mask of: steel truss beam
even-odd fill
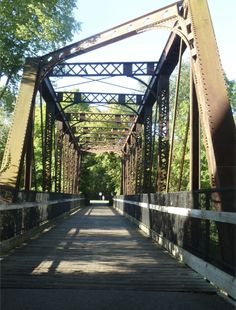
[[[91,148],[88,146],[81,147],[81,151],[87,153],[91,153],[98,154],[106,152],[112,152],[116,153],[121,154],[121,150],[120,147],[115,146],[117,145],[114,145],[110,146],[95,146],[92,148]]]
[[[142,167],[142,156],[141,133],[141,125],[136,124],[134,128],[133,133],[129,140],[126,144],[123,152],[122,167],[122,176],[121,189],[122,193],[127,194],[142,193],[142,177],[141,175],[143,170]]]
[[[167,174],[168,169],[169,147],[169,76],[160,76],[158,86],[158,93],[159,115],[159,121],[158,125],[159,129],[158,142],[158,156],[157,163],[158,167],[157,170],[158,174],[157,181],[157,191],[162,192],[166,190]]]
[[[235,188],[236,184],[236,133],[234,120],[228,97],[224,79],[224,74],[222,69],[214,32],[212,28],[211,19],[207,3],[207,1],[201,1],[201,6],[197,0],[188,0],[185,4],[185,23],[182,27],[182,30],[188,38],[189,42],[195,90],[198,103],[199,116],[203,132],[208,164],[212,187],[223,189],[226,188]],[[236,242],[236,228],[229,224],[223,225],[217,223],[220,241],[222,257],[225,263],[235,267],[236,261],[236,254],[233,246]],[[227,202],[223,196],[217,194],[214,198],[216,202],[214,207],[221,211],[236,212],[235,198],[232,194],[231,203],[228,196]]]
[[[180,43],[180,37],[172,32],[169,37],[165,47],[162,53],[158,62],[158,65],[156,69],[156,75],[153,76],[146,91],[144,95],[143,101],[143,105],[139,107],[138,113],[139,115],[136,122],[143,123],[144,121],[144,107],[148,104],[153,105],[157,99],[158,95],[158,82],[161,76],[169,77],[175,68],[178,62],[179,49]],[[183,44],[182,52],[184,52],[186,48],[186,44]],[[126,141],[128,142],[129,137]],[[130,135],[131,137],[131,132]]]
[[[134,123],[137,118],[137,116],[132,114],[118,114],[100,113],[66,113],[66,116],[68,120],[72,123],[73,122],[104,122],[108,123],[125,124],[130,124]]]
[[[212,29],[211,20],[206,0],[199,7],[196,0],[190,0],[186,2],[187,21],[184,29],[189,38],[192,37],[190,51],[192,58],[193,73],[196,91],[200,114],[200,119],[202,123],[209,166],[209,170],[211,174],[211,179],[213,187],[223,188],[231,187],[235,187],[236,183],[235,172],[236,146],[235,125],[226,90],[223,71],[221,65],[214,33]],[[226,211],[232,211],[231,207]],[[232,209],[236,210],[236,206]]]
[[[151,177],[152,157],[152,105],[147,105],[145,106],[144,123],[144,160],[143,181],[143,192],[148,193],[150,193],[151,189]]]
[[[64,135],[63,130],[63,126],[62,122],[58,121],[56,123],[55,146],[55,192],[61,192],[62,176],[62,163],[63,145],[63,139]]]
[[[52,157],[53,145],[53,141],[55,118],[55,107],[53,103],[54,102],[48,102],[46,105],[46,116],[45,133],[44,137],[45,141],[44,140],[43,160],[43,167],[44,165],[43,174],[43,191],[47,191],[50,192],[52,188]]]
[[[43,78],[55,65],[68,59],[87,52],[103,47],[103,46],[111,44],[140,33],[146,30],[151,29],[156,27],[160,27],[172,24],[178,19],[180,10],[182,5],[182,0],[173,4],[167,6],[160,9],[134,19],[110,29],[85,39],[77,42],[53,52],[43,56],[42,59],[42,67],[41,78]]]
[[[104,63],[98,62],[100,63],[65,63],[59,64],[52,68],[52,69],[49,73],[49,77],[73,77],[77,76],[81,77],[88,76],[126,76],[130,77],[135,76],[139,76],[154,75],[156,66],[157,66],[157,62],[102,62]]]
[[[38,59],[27,59],[24,68],[23,75],[18,96],[16,103],[14,114],[13,122],[9,132],[7,142],[5,148],[3,159],[0,172],[0,185],[11,188],[17,188],[19,185],[20,177],[22,170],[24,156],[25,152],[25,148],[27,141],[27,133],[30,122],[30,116],[32,117],[33,113],[35,96],[36,96],[36,91],[38,68],[39,63]]]
[[[96,137],[105,136],[109,136],[107,137],[117,136],[126,137],[127,135],[127,133],[123,132],[124,133],[119,132],[121,133],[115,132],[117,133],[113,132],[109,132],[100,131],[96,132],[90,133],[81,134],[80,137],[89,136],[96,136],[94,137],[98,136]]]
[[[102,144],[106,145],[109,144],[116,144],[122,145],[123,142],[124,144],[124,137],[120,138],[116,137],[110,137],[112,136],[108,137],[106,137],[103,141],[103,137],[99,139],[100,138],[96,139],[93,137],[85,137],[85,140],[78,143],[83,144],[85,143],[89,145],[89,144],[93,145]]]
[[[76,134],[82,135],[89,134],[125,134],[129,133],[130,129],[128,128],[118,128],[100,127],[78,127],[80,126],[76,127]]]
[[[106,93],[93,93],[71,92],[57,92],[57,98],[58,102],[68,103],[81,104],[79,103],[98,104],[110,104],[131,105],[142,105],[143,95],[137,94],[128,94]]]
[[[46,102],[53,102],[53,103],[55,106],[55,119],[63,122],[63,126],[65,133],[66,131],[68,135],[69,134],[70,139],[75,142],[76,140],[73,131],[65,113],[60,104],[57,100],[56,95],[56,94],[50,81],[47,77],[43,82],[40,90],[45,101]]]

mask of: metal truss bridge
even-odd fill
[[[53,256],[38,252],[37,259],[33,258],[28,269],[19,263],[33,251],[34,242],[27,248],[4,260],[3,283],[5,289],[19,288],[22,279],[23,287],[50,288],[63,288],[107,289],[110,283],[111,290],[124,289],[161,292],[161,282],[157,281],[159,271],[163,280],[162,289],[171,292],[210,292],[214,297],[208,300],[223,310],[232,307],[215,295],[217,291],[189,271],[183,270],[177,262],[169,261],[167,268],[161,251],[158,258],[152,254],[154,250],[129,227],[122,231],[123,219],[116,212],[123,214],[166,249],[230,296],[236,300],[235,269],[236,219],[235,215],[236,151],[235,123],[230,105],[208,7],[206,0],[183,0],[172,4],[37,58],[27,58],[25,64],[11,127],[6,145],[0,172],[0,199],[2,251],[5,252],[26,240],[33,234],[51,226],[57,220],[75,213],[78,218],[76,224],[71,216],[60,231],[51,234],[53,239],[35,240],[35,247],[53,247]],[[120,194],[113,198],[115,212],[102,206],[81,208],[89,202],[80,194],[81,170],[84,154],[114,152],[120,155],[122,165]],[[168,28],[170,33],[160,57],[151,61],[81,62],[80,56],[134,36],[140,36],[144,32],[159,28]],[[91,236],[104,228],[104,240],[98,238],[100,250],[96,248],[97,263],[103,265],[102,274],[87,256],[88,244],[81,244],[85,249],[81,259],[73,256],[73,242],[80,244],[80,228],[82,237],[87,226],[91,225]],[[98,87],[95,91],[81,91],[79,85],[89,82],[99,85],[103,84],[116,87],[114,91],[107,92]],[[202,190],[203,160],[206,155],[210,188]],[[119,268],[114,267],[115,261],[111,259],[105,264],[102,250],[105,245],[109,250],[113,251]],[[189,63],[189,70],[185,89],[181,88],[183,77],[183,61],[187,56]],[[139,253],[135,249],[140,265],[134,262],[129,248],[136,248],[128,233],[140,244]],[[178,185],[174,189],[171,182],[173,169],[179,169]],[[116,214],[119,223],[109,227],[108,213]],[[114,78],[124,79],[123,90],[118,92]],[[182,93],[187,107],[185,113],[180,115],[181,106],[180,97]],[[174,166],[177,144],[181,152],[178,167]],[[69,255],[89,268],[75,266]],[[119,234],[118,243],[106,234],[110,230],[112,235]],[[138,87],[132,89],[127,81],[135,81]],[[209,309],[200,298],[201,309]],[[67,86],[68,80],[80,82]],[[145,270],[150,276],[150,280],[142,274]],[[190,167],[184,175],[186,161]],[[122,257],[129,262],[122,266]],[[180,124],[184,129],[180,134],[178,130]],[[99,221],[94,223],[90,214]],[[61,262],[55,263],[57,254]],[[160,270],[156,262],[161,259]],[[62,238],[55,248],[57,238]],[[93,284],[90,276],[96,276]],[[58,277],[58,282],[53,282],[54,277]],[[88,223],[84,227],[83,217]],[[14,264],[14,257],[20,262]],[[109,242],[114,242],[114,246],[109,246]],[[174,277],[175,269],[179,277]],[[123,274],[129,275],[130,281]],[[69,232],[65,237],[63,231]]]

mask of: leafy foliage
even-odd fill
[[[8,130],[9,128],[16,95],[18,87],[18,82],[21,74],[21,70],[26,57],[40,56],[40,54],[53,50],[61,46],[70,41],[73,37],[73,33],[79,29],[79,24],[75,19],[73,15],[73,11],[76,6],[76,0],[53,0],[49,1],[43,0],[40,1],[34,0],[21,1],[17,0],[0,0],[0,7],[0,77],[2,84],[0,87],[0,128],[1,132],[0,141],[0,162],[2,158]]]
[[[183,63],[182,65],[181,72],[180,87],[178,99],[177,117],[176,121],[174,141],[173,152],[173,158],[172,163],[171,176],[170,191],[176,191],[178,187],[183,151],[184,140],[186,129],[187,121],[187,117],[189,109],[189,74],[190,70],[189,63]],[[203,142],[204,140],[202,132],[201,135],[201,188],[210,188],[210,178],[208,170],[208,166],[205,147]],[[190,156],[190,138],[188,133],[188,139],[186,149],[186,154],[184,159],[183,176],[182,181],[181,190],[189,190],[189,178]],[[233,80],[229,81],[225,75],[225,77],[229,99],[234,116],[236,120],[236,82]],[[175,93],[175,86],[177,77],[175,71],[171,79],[170,92],[170,100],[171,110],[173,112],[173,105]],[[173,117],[171,112],[170,117],[170,122],[172,126],[172,119]]]
[[[69,41],[73,38],[73,32],[79,29],[79,25],[73,15],[73,10],[76,6],[76,0],[58,0],[44,1],[30,0],[26,1],[10,0],[2,0],[0,3],[0,61],[1,65],[0,70],[0,78],[4,75],[13,79],[17,78],[19,70],[21,69],[24,62],[24,58],[28,56],[39,56],[39,52],[44,52],[55,49]]]
[[[225,76],[226,83],[228,92],[228,94],[230,102],[234,117],[235,123],[236,121],[236,81],[234,80],[230,80]]]
[[[76,0],[54,0],[48,1],[44,0],[40,1],[34,0],[21,1],[17,0],[2,0],[0,3],[0,77],[4,86],[0,87],[0,94],[1,106],[4,106],[4,97],[11,93],[11,102],[8,97],[9,104],[14,105],[14,101],[18,88],[18,83],[21,75],[24,62],[26,57],[37,57],[44,53],[54,50],[62,46],[67,42],[72,40],[74,32],[79,29],[79,24],[75,19],[73,15],[73,11],[76,6]]]
[[[97,193],[102,192],[106,196],[116,192],[120,192],[120,181],[121,161],[119,155],[111,152],[112,153],[94,154],[85,153],[82,159],[83,161],[81,173],[81,185],[80,189],[82,193],[86,195],[94,198],[99,197]]]

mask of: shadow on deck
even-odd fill
[[[20,247],[13,254],[3,258],[1,263],[2,291],[2,309],[16,310],[31,309],[58,309],[123,309],[190,309],[234,309],[234,307],[219,296],[214,288],[199,275],[174,259],[164,250],[158,246],[149,238],[141,234],[136,228],[114,210],[99,202],[94,202],[91,206],[77,211],[66,220]]]

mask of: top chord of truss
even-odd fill
[[[128,77],[137,76],[150,75],[152,76],[156,74],[155,70],[158,64],[157,62],[110,62],[108,63],[64,63],[56,65],[49,73],[49,76],[54,77],[70,77],[81,76],[79,77],[86,76],[130,76]]]

